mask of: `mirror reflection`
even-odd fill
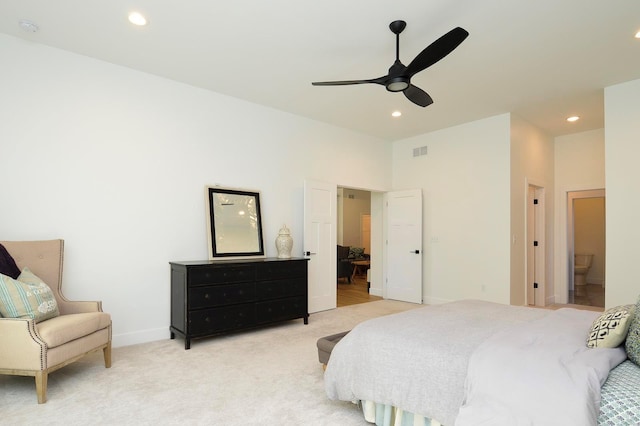
[[[210,253],[210,258],[218,257],[243,256],[264,256],[262,236],[259,193],[255,192],[214,187],[208,187],[208,203],[210,219],[209,229]]]

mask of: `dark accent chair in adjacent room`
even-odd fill
[[[337,245],[337,279],[346,278],[349,283],[351,283],[351,278],[353,271],[353,267],[349,258],[350,247],[346,246]]]

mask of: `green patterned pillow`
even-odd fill
[[[597,423],[598,426],[605,426],[640,425],[640,391],[640,367],[634,364],[631,361],[627,360],[611,370],[608,377],[601,390],[601,396],[600,413]]]
[[[56,300],[54,295],[50,288],[38,277],[25,267],[17,280],[8,276],[0,274],[0,314],[6,318],[30,318],[38,322],[58,316],[59,312]]]
[[[630,327],[628,333],[625,346],[628,358],[636,364],[640,366],[640,297],[639,297],[635,307],[636,313]]]
[[[363,259],[364,257],[364,248],[360,247],[350,247],[349,258],[352,259]]]
[[[635,305],[624,305],[608,309],[593,322],[586,345],[591,348],[599,347],[600,348],[613,348],[618,346],[624,342],[628,331],[634,316]]]

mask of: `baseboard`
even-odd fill
[[[377,288],[371,287],[369,289],[369,294],[372,295],[376,296],[383,297],[383,293],[381,288]]]
[[[112,347],[121,347],[161,340],[168,339],[170,338],[169,327],[163,328],[152,329],[120,334],[114,334],[112,338]]]
[[[554,304],[555,304],[555,295],[550,295],[552,296],[548,296],[545,300],[545,306],[550,306]]]
[[[428,305],[434,305],[452,302],[454,300],[445,299],[434,297],[426,297],[424,298],[423,299],[423,304]]]

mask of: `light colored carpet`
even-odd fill
[[[357,407],[349,402],[330,401],[326,396],[323,385],[323,371],[317,357],[316,341],[321,337],[347,330],[367,319],[415,308],[419,305],[387,300],[343,307],[311,315],[308,326],[297,320],[265,328],[228,335],[192,341],[191,350],[184,351],[184,339],[167,340],[113,349],[113,368],[104,369],[102,353],[92,355],[49,375],[48,403],[37,405],[33,377],[0,376],[0,425],[159,425],[367,425]]]

